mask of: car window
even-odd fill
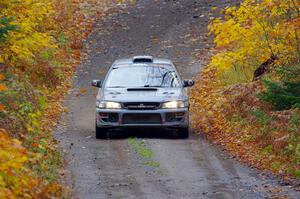
[[[175,71],[168,67],[154,66],[144,65],[146,66],[135,66],[121,67],[112,69],[107,78],[105,85],[105,87],[159,87],[176,88],[180,86],[179,79]]]

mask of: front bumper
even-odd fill
[[[188,127],[189,121],[189,113],[188,108],[172,109],[167,109],[145,110],[139,110],[117,109],[102,109],[96,108],[96,125],[99,127],[115,128],[132,127],[154,127],[169,128]],[[130,118],[130,120],[127,119]],[[154,118],[155,115],[155,120]]]

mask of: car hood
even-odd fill
[[[157,90],[134,90],[128,91],[127,88],[113,88],[111,89],[104,89],[103,91],[102,100],[108,101],[127,102],[160,102],[174,100],[183,100],[187,98],[186,94],[182,88],[157,88]]]

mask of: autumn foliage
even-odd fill
[[[212,58],[211,65],[218,67],[218,77],[226,84],[242,83],[252,81],[254,70],[261,64],[273,56],[278,57],[273,67],[286,66],[300,61],[300,34],[299,1],[293,0],[264,0],[260,1],[246,0],[238,7],[227,7],[223,12],[226,16],[222,19],[217,19],[212,22],[209,27],[210,31],[215,35],[214,41],[219,52]]]
[[[62,198],[65,194],[63,187],[59,184],[60,176],[60,168],[62,163],[56,142],[52,135],[52,129],[56,124],[61,112],[66,110],[61,104],[71,84],[71,79],[79,61],[83,41],[91,31],[94,21],[105,15],[104,11],[108,9],[112,1],[82,0],[0,0],[0,7],[0,198]]]
[[[12,198],[14,195],[18,197],[28,197],[32,194],[34,194],[35,189],[38,185],[38,181],[32,176],[28,173],[31,172],[23,165],[29,160],[28,156],[27,151],[21,144],[21,142],[15,139],[10,139],[7,134],[2,129],[0,132],[0,142],[1,140],[0,149],[0,164],[1,164],[0,171],[1,175],[0,182],[0,189],[1,187],[0,196],[2,198]]]
[[[300,2],[293,0],[264,0],[258,1],[244,0],[239,7],[228,7],[221,11],[223,17],[213,20],[209,26],[210,32],[214,37],[215,47],[211,61],[203,70],[198,78],[199,82],[193,90],[192,95],[194,125],[210,138],[220,144],[238,158],[246,163],[261,169],[265,169],[277,173],[300,178],[300,112],[297,103],[299,87],[299,76],[294,76],[300,72]],[[272,57],[276,57],[274,62],[269,65],[257,81],[253,81],[254,71]],[[293,80],[287,74],[280,71],[293,71]],[[275,103],[280,104],[280,112],[278,107]],[[266,86],[264,82],[270,82]]]

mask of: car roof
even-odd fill
[[[173,65],[172,61],[168,59],[160,58],[153,58],[152,56],[148,56],[146,55],[144,56],[135,56],[131,58],[117,59],[113,64],[113,66],[118,66],[122,65],[129,66],[135,64],[145,64],[166,65]],[[142,61],[135,62],[135,60],[142,60]],[[147,60],[144,63],[143,60]]]

